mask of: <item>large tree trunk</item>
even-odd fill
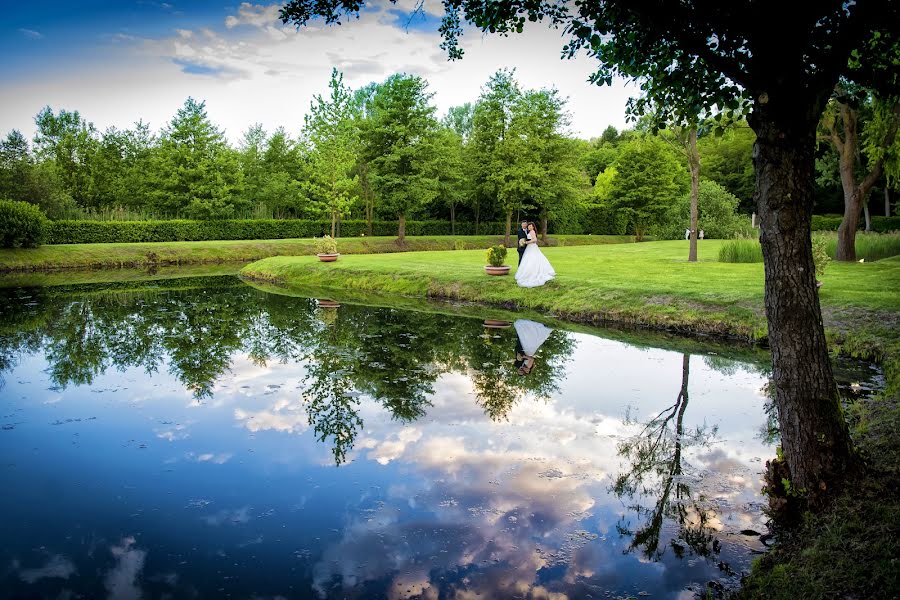
[[[697,128],[695,126],[690,129],[688,139],[688,156],[690,169],[691,185],[690,210],[690,221],[689,262],[697,262],[698,215],[699,195],[700,158],[697,146]]]
[[[870,213],[868,205],[868,198],[864,198],[862,202],[863,212],[864,212],[865,232],[872,232],[871,225],[871,220]]]
[[[849,473],[858,465],[841,408],[828,353],[816,284],[810,234],[815,174],[814,165],[815,130],[818,114],[801,104],[783,108],[777,121],[771,106],[759,103],[750,117],[750,123],[757,135],[753,153],[756,176],[756,189],[765,275],[765,306],[773,365],[772,379],[779,419],[782,447],[791,478],[791,486],[814,501],[823,493],[839,487]]]
[[[506,218],[505,235],[504,240],[504,245],[508,247],[510,246],[511,223],[512,219],[512,210],[507,211]]]
[[[830,138],[836,148],[839,158],[839,168],[845,203],[843,219],[839,227],[835,259],[841,261],[856,261],[855,238],[861,210],[865,212],[866,231],[870,231],[871,227],[867,203],[870,190],[881,176],[884,169],[884,157],[869,165],[869,171],[861,181],[857,180],[855,172],[858,161],[859,151],[858,111],[847,104],[839,103],[843,137],[838,134],[836,125],[831,124]],[[884,148],[892,146],[900,121],[900,101],[893,106],[893,120],[882,141]]]
[[[398,241],[397,239],[398,243],[402,246],[405,242],[405,237],[406,215],[404,214],[399,214]]]

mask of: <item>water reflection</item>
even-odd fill
[[[762,369],[739,355],[700,357],[548,327],[533,320],[487,320],[265,294],[227,277],[138,285],[130,283],[72,288],[15,289],[4,296],[0,321],[0,367],[6,386],[0,402],[0,451],[7,465],[0,471],[0,512],[9,524],[0,535],[0,587],[22,596],[267,597],[579,597],[646,593],[671,598],[718,578],[733,584],[760,545],[739,531],[763,528],[758,472],[771,451],[756,435],[765,420]]]

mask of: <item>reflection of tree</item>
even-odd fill
[[[620,497],[633,498],[637,496],[656,498],[650,509],[638,503],[629,508],[645,518],[644,524],[636,530],[630,529],[624,520],[618,526],[620,533],[633,537],[628,551],[641,547],[646,558],[657,559],[664,553],[659,548],[661,530],[666,517],[673,520],[679,525],[679,532],[671,542],[673,550],[679,556],[683,555],[685,545],[698,555],[705,556],[719,548],[709,525],[710,511],[702,506],[692,495],[689,485],[683,476],[683,453],[686,448],[696,445],[707,445],[716,432],[716,428],[699,427],[693,431],[684,430],[684,416],[689,400],[688,390],[690,355],[684,353],[683,358],[681,387],[675,403],[662,411],[645,424],[640,434],[619,444],[619,453],[629,464],[629,470],[619,475],[613,486],[613,491]]]
[[[162,281],[142,287],[129,283],[3,291],[0,297],[0,372],[11,369],[22,352],[43,351],[52,381],[58,387],[91,383],[106,370],[139,367],[151,374],[168,362],[168,370],[200,399],[211,395],[215,382],[227,372],[236,353],[245,352],[255,364],[303,362],[307,374],[305,396],[310,424],[321,440],[331,438],[336,461],[342,462],[363,423],[358,415],[359,392],[381,403],[394,418],[407,423],[423,416],[430,405],[435,382],[443,373],[462,372],[472,379],[478,402],[492,419],[504,418],[513,405],[528,393],[544,399],[557,390],[562,367],[575,345],[566,332],[556,331],[541,345],[538,368],[524,378],[518,375],[512,365],[515,331],[499,330],[499,338],[483,338],[480,320],[449,315],[345,305],[337,309],[320,309],[312,300],[262,293],[226,276]]]
[[[354,392],[350,372],[357,359],[352,347],[352,338],[340,327],[338,310],[333,308],[320,309],[319,335],[315,335],[315,344],[308,348],[305,356],[307,360],[305,381],[306,387],[303,396],[309,421],[321,443],[330,437],[333,442],[332,450],[336,464],[340,465],[345,461],[347,451],[353,448],[355,437],[364,424],[358,413],[359,394]]]

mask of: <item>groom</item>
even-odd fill
[[[524,220],[520,224],[520,228],[518,232],[518,249],[517,247],[518,255],[518,259],[520,265],[521,261],[526,248],[526,242],[528,238],[528,232],[527,230],[528,222]]]

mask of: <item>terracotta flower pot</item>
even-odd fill
[[[505,265],[497,267],[489,265],[486,265],[484,268],[487,274],[491,275],[496,276],[508,275],[511,267],[509,265]]]
[[[326,308],[337,308],[341,305],[336,301],[328,299],[318,299],[317,302],[319,307]]]
[[[316,255],[321,262],[333,262],[337,260],[340,255],[339,253],[333,253],[323,254],[321,253]]]

